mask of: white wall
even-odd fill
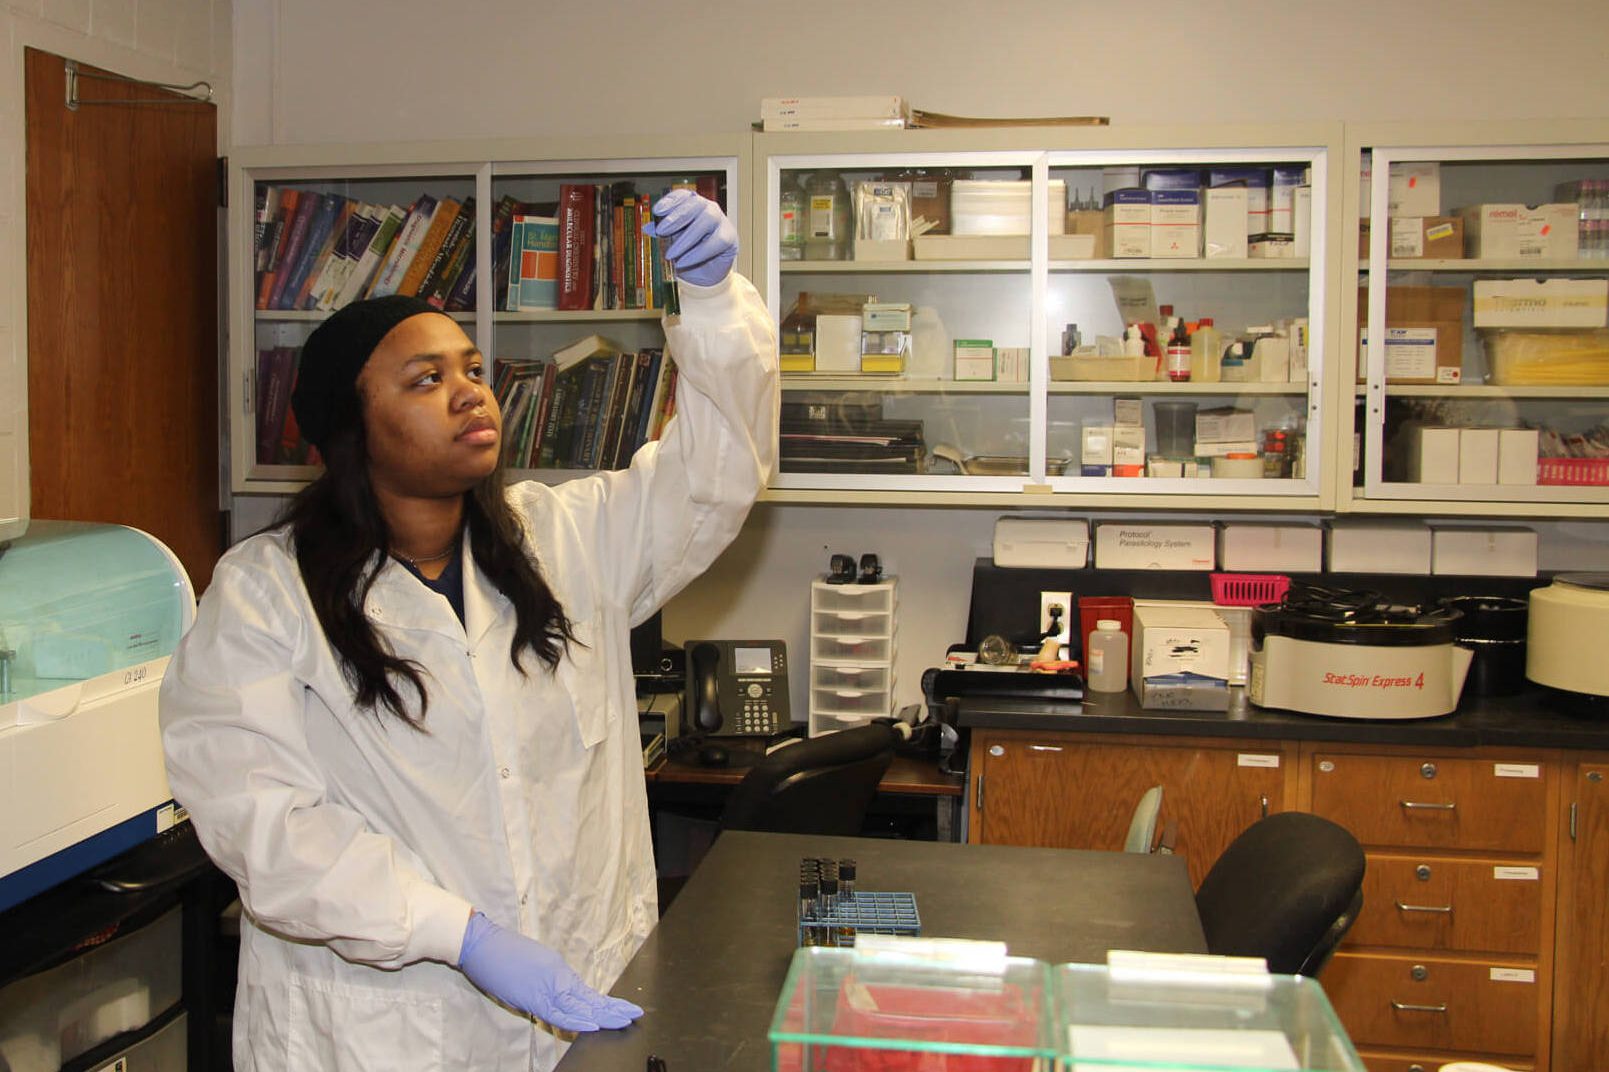
[[[28,517],[28,476],[25,219],[24,48],[47,51],[128,76],[176,84],[207,80],[214,86],[221,146],[229,143],[231,110],[228,77],[232,40],[229,0],[8,0],[0,5],[0,224],[0,408],[0,539]]]
[[[393,0],[381,10],[352,0],[237,0],[235,10],[236,133],[240,144],[746,130],[767,94],[901,93],[922,109],[973,115],[1109,115],[1115,124],[1602,116],[1609,111],[1609,4],[1598,0],[1421,0],[1135,0],[1120,4],[1059,0],[912,0],[791,2],[712,0],[683,4],[612,0],[573,4],[469,0],[447,7],[424,0]],[[971,560],[990,551],[995,510],[763,506],[711,573],[666,609],[665,636],[782,637],[794,654],[793,701],[804,716],[808,581],[825,568],[828,553],[876,551],[901,579],[899,700],[916,700],[920,676],[964,630]],[[1541,524],[1547,566],[1609,568],[1609,525]],[[276,502],[237,501],[237,533],[264,524]]]

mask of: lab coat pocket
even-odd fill
[[[607,648],[608,638],[600,627],[600,619],[596,617],[572,624],[577,642],[571,644],[568,655],[559,662],[557,676],[572,705],[582,746],[588,750],[607,737],[611,722],[619,720],[618,712],[612,710],[613,696],[611,669],[611,655]]]
[[[323,1072],[388,1072],[403,1067],[420,1072],[444,1071],[444,1006],[438,997],[401,990],[363,988],[294,976],[289,981],[287,1068],[292,1069],[317,1069]]]

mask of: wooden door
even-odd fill
[[[1609,756],[1598,756],[1574,765],[1565,795],[1566,807],[1573,812],[1561,834],[1559,909],[1557,915],[1557,979],[1554,1008],[1554,1068],[1561,1070],[1599,1068],[1609,1052]]]
[[[1288,780],[1294,778],[1291,748],[1280,743],[1188,738],[1128,738],[1103,735],[1035,734],[1008,731],[974,732],[972,747],[973,796],[970,837],[975,842],[1121,851],[1135,804],[1153,784],[1165,787],[1158,827],[1176,820],[1175,852],[1185,856],[1192,882],[1197,885],[1230,841],[1263,815],[1285,808]]]
[[[29,49],[26,56],[28,371],[32,517],[131,524],[158,537],[178,554],[198,592],[206,586],[225,539],[219,506],[217,173],[216,114],[211,104],[163,104],[86,104],[66,109],[64,58]],[[164,92],[140,84],[84,80],[80,96],[96,100],[150,99]]]

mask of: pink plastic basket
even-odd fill
[[[1268,575],[1233,573],[1212,573],[1210,577],[1212,600],[1216,604],[1226,606],[1255,606],[1260,604],[1281,602],[1289,587],[1290,577],[1283,575]]]

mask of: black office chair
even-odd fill
[[[827,734],[784,746],[766,755],[749,770],[728,799],[720,821],[721,829],[846,836],[859,835],[878,784],[893,759],[896,732],[886,724],[873,724]]]
[[[1345,828],[1314,814],[1288,811],[1265,817],[1241,833],[1214,863],[1197,892],[1196,903],[1211,954],[1264,957],[1271,972],[1316,976],[1361,910],[1365,856],[1356,839]]]

